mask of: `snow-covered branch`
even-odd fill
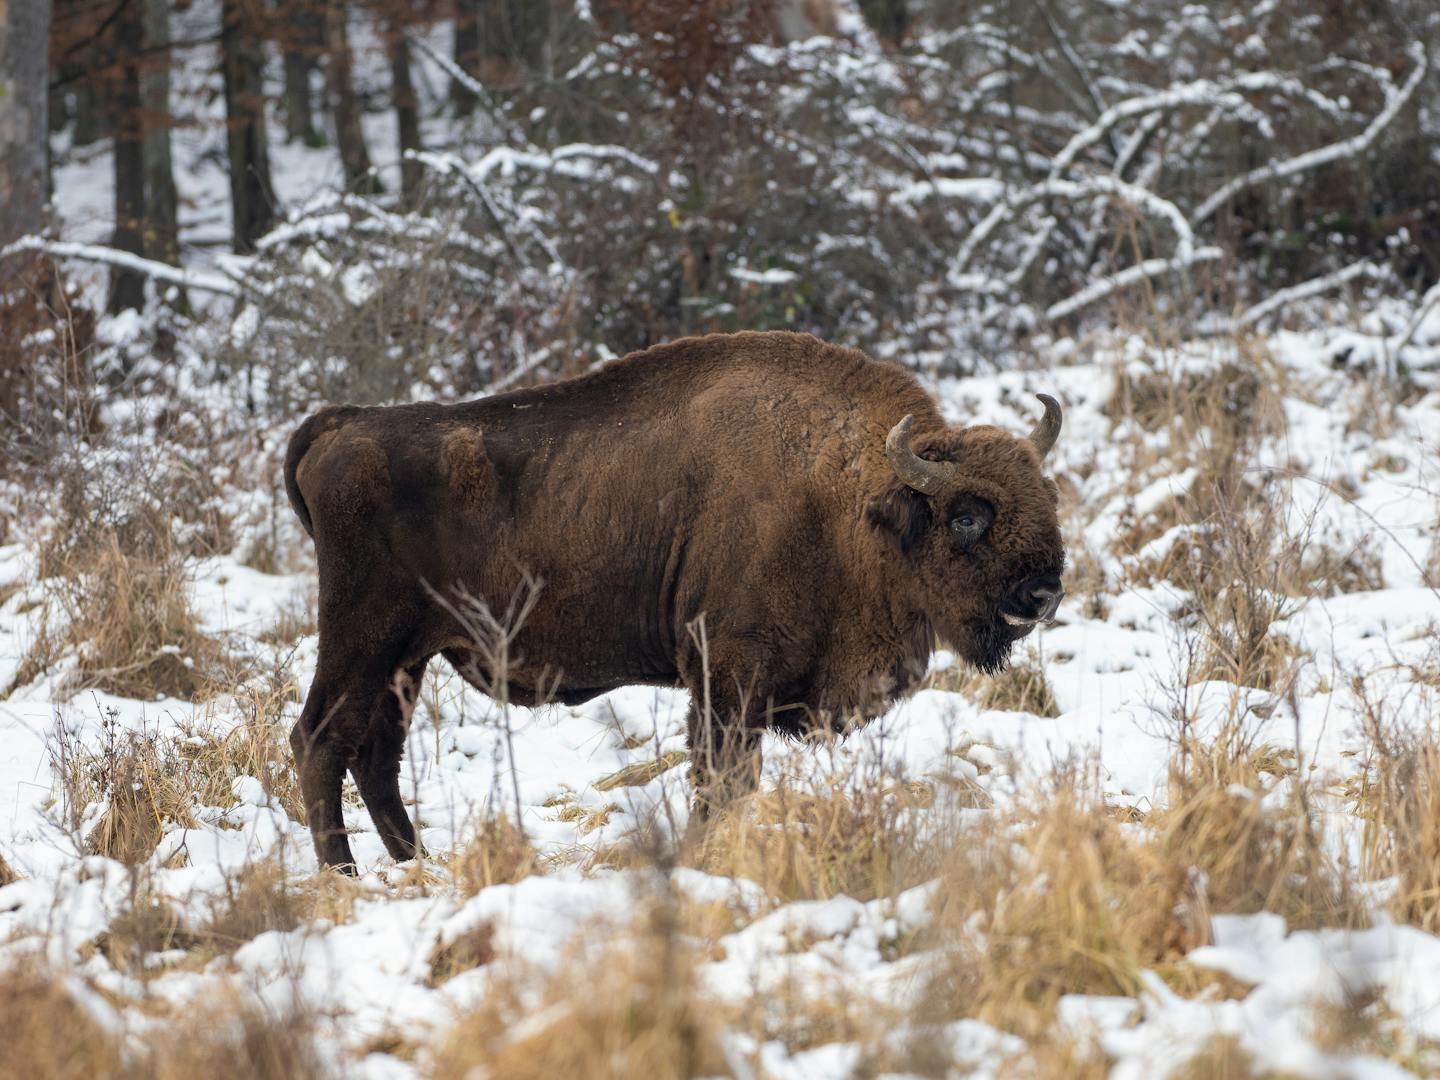
[[[1366,259],[1341,269],[1277,291],[1265,300],[1249,308],[1236,318],[1232,324],[1238,329],[1251,326],[1290,303],[1322,294],[1361,277],[1382,280],[1389,276],[1387,271]]]
[[[1409,51],[1415,65],[1400,90],[1388,92],[1386,104],[1364,131],[1350,138],[1280,161],[1273,161],[1232,179],[1206,199],[1194,214],[1196,223],[1203,223],[1239,192],[1263,183],[1285,178],[1337,161],[1356,156],[1368,149],[1410,99],[1428,69],[1428,58],[1422,46],[1415,42]]]
[[[1208,246],[1193,251],[1188,259],[1172,258],[1160,258],[1150,259],[1101,279],[1064,300],[1050,306],[1043,314],[1052,321],[1064,318],[1087,306],[1144,280],[1187,269],[1195,265],[1220,260],[1224,253],[1219,247]]]
[[[21,238],[0,251],[0,258],[25,252],[43,253],[58,259],[76,259],[113,266],[133,271],[154,279],[186,288],[232,297],[240,296],[242,292],[241,282],[216,273],[177,267],[104,246],[49,240],[36,236]]]

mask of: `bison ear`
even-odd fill
[[[926,496],[905,485],[898,485],[870,501],[867,510],[867,519],[872,526],[889,540],[903,554],[907,554],[918,545],[933,523],[933,512]]]

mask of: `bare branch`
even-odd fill
[[[1043,312],[1046,319],[1053,321],[1066,317],[1086,306],[1140,282],[1164,274],[1187,269],[1193,265],[1220,260],[1224,253],[1219,247],[1209,246],[1193,251],[1188,259],[1172,258],[1155,258],[1127,268],[1096,282],[1066,299],[1050,306]]]
[[[1292,302],[1321,294],[1360,277],[1366,277],[1379,280],[1389,276],[1389,272],[1365,259],[1336,271],[1278,291],[1263,301],[1249,308],[1233,321],[1233,326],[1237,328],[1248,327]]]
[[[1241,191],[1259,184],[1299,174],[1364,152],[1390,123],[1414,93],[1428,69],[1428,59],[1421,45],[1414,42],[1409,51],[1416,64],[1410,75],[1398,91],[1387,93],[1386,105],[1363,132],[1350,138],[1280,161],[1273,161],[1231,180],[1211,195],[1196,211],[1195,220],[1197,224],[1205,222],[1222,206]]]
[[[184,269],[105,246],[50,240],[35,236],[20,239],[0,250],[0,258],[26,252],[42,253],[58,259],[70,258],[108,265],[134,271],[159,281],[219,295],[239,297],[243,290],[240,281],[216,273]]]

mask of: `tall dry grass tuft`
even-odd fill
[[[77,660],[60,692],[65,695],[92,688],[130,698],[153,699],[166,696],[192,701],[205,695],[222,654],[219,644],[201,631],[187,592],[188,574],[184,557],[167,534],[146,532],[143,541],[116,529],[103,529],[83,543],[54,545],[42,554],[41,570],[44,602],[39,631],[13,682],[18,687],[51,669],[62,658],[72,656]]]
[[[118,712],[112,708],[100,708],[101,743],[98,749],[88,746],[59,723],[49,744],[53,771],[58,780],[58,818],[82,851],[104,856],[132,866],[144,862],[154,852],[169,824],[193,826],[194,789],[191,776],[172,741],[159,739],[151,730],[123,728]]]
[[[267,797],[280,805],[293,820],[304,822],[303,804],[288,739],[292,721],[291,707],[301,702],[300,691],[290,667],[290,654],[266,663],[240,663],[231,658],[216,677],[217,689],[223,689],[225,697],[212,699],[211,706],[223,716],[237,712],[239,720],[227,729],[210,721],[189,727],[176,750],[193,768],[194,774],[203,781],[196,796],[207,805],[225,805],[232,801],[235,781],[247,777],[258,779]]]
[[[755,881],[776,903],[830,898],[841,894],[864,900],[892,896],[935,875],[940,857],[923,832],[918,810],[934,802],[934,792],[925,782],[908,782],[861,767],[844,780],[785,781],[768,790],[743,798],[710,823],[695,859],[699,867],[709,873]]]
[[[301,889],[278,861],[263,860],[247,864],[236,873],[226,877],[218,893],[210,898],[210,914],[196,936],[210,951],[218,953],[230,952],[263,933],[273,930],[287,932],[296,928],[310,912]]]
[[[27,960],[0,972],[0,1028],[4,1033],[4,1049],[0,1056],[0,1073],[10,1077],[31,1077],[46,1080],[88,1080],[95,1077],[123,1076],[122,1039],[77,998],[77,991],[93,1004],[100,996],[79,982],[60,977]]]
[[[465,840],[453,850],[449,857],[449,867],[455,885],[461,896],[468,897],[494,885],[515,883],[529,876],[544,872],[545,866],[524,832],[513,825],[504,814],[486,812],[467,833]]]
[[[1364,904],[1355,891],[1350,867],[1339,865],[1325,839],[1308,781],[1296,772],[1293,754],[1283,748],[1253,745],[1237,725],[1228,725],[1214,741],[1204,745],[1188,737],[1172,758],[1167,802],[1149,815],[1145,823],[1151,834],[1150,846],[1158,860],[1185,869],[1194,878],[1197,896],[1207,913],[1247,914],[1268,911],[1283,915],[1292,927],[1362,926],[1367,920]]]
[[[297,1005],[280,1011],[231,991],[208,1002],[195,1014],[187,1014],[182,1022],[162,1021],[145,1034],[126,1076],[155,1080],[191,1080],[200,1076],[217,1080],[296,1080],[303,1077],[319,1080],[337,1074],[315,1031],[315,1017]]]
[[[1053,1022],[1055,1004],[1064,993],[1133,995],[1139,990],[1141,971],[1175,959],[1205,938],[1206,927],[1196,921],[1184,867],[1163,862],[1095,795],[1081,768],[1070,766],[1058,770],[1007,818],[985,822],[956,838],[937,893],[935,934],[943,956],[919,1010],[929,1020],[973,1016],[1031,1038],[1041,1036]]]
[[[105,932],[97,938],[95,944],[115,969],[143,977],[195,947],[200,942],[169,900],[153,891],[147,874],[135,871],[130,878],[130,894],[126,907],[112,918]]]
[[[1440,933],[1440,742],[1429,729],[1417,734],[1388,734],[1376,724],[1372,706],[1370,755],[1354,792],[1354,808],[1364,822],[1362,857],[1366,876],[1396,879],[1397,885],[1389,907],[1393,917],[1430,933]]]
[[[628,928],[600,927],[579,935],[566,961],[548,975],[539,975],[513,957],[500,961],[483,1002],[460,1016],[435,1055],[428,1075],[445,1080],[482,1074],[497,1080],[552,1080],[555,1076],[623,1080],[641,1076],[675,1080],[728,1074],[716,1037],[719,1016],[700,994],[694,971],[694,960],[677,934],[670,902],[663,900]]]
[[[997,674],[980,673],[964,665],[957,664],[933,675],[931,685],[936,688],[962,694],[983,709],[1022,712],[1045,718],[1053,718],[1060,715],[1058,704],[1037,653],[1032,648],[1016,659],[1003,671]]]

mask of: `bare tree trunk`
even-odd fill
[[[149,256],[179,266],[178,201],[171,158],[170,63],[168,14],[171,0],[144,0],[143,22],[146,60],[140,79],[141,102],[145,121],[143,145],[146,221],[144,244]]]
[[[263,44],[257,20],[259,0],[222,0],[221,46],[227,119],[234,250],[243,253],[253,252],[255,241],[269,229],[275,220],[265,124],[263,84]]]
[[[324,49],[323,16],[317,6],[318,0],[283,0],[276,8],[284,13],[288,21],[283,27],[280,35],[284,64],[286,130],[288,139],[302,141],[308,145],[319,145],[320,137],[314,125],[314,106],[310,84],[311,76]]]
[[[114,148],[113,152],[115,217],[112,246],[120,250],[144,256],[145,205],[144,134],[139,67],[143,44],[143,15],[140,3],[131,0],[121,6],[115,25],[117,58],[120,68],[115,103]],[[130,308],[141,309],[144,303],[144,278],[135,271],[118,268],[112,273],[108,310],[116,312]]]
[[[522,85],[529,72],[539,70],[544,66],[549,37],[550,23],[548,0],[477,0],[478,32],[481,54],[474,74],[487,86],[508,89]]]
[[[456,13],[454,35],[453,59],[459,68],[472,76],[477,74],[479,64],[481,47],[479,35],[479,7],[481,0],[455,0]],[[452,80],[450,88],[450,99],[457,116],[469,116],[473,110],[477,100],[474,93],[458,80]]]
[[[326,26],[328,61],[328,78],[338,146],[347,183],[352,189],[372,193],[380,191],[378,179],[373,174],[361,122],[360,105],[354,92],[351,60],[346,23],[347,7],[345,0],[330,0],[327,11]]]
[[[46,192],[48,83],[47,46],[51,11],[49,0],[0,0],[0,246],[39,228]]]
[[[72,137],[72,146],[85,146],[94,143],[103,135],[107,120],[97,98],[92,77],[84,76],[75,84],[75,124]]]
[[[421,180],[421,167],[419,163],[406,157],[407,152],[418,152],[422,149],[417,96],[411,76],[409,46],[405,36],[405,23],[399,18],[392,23],[390,37],[392,95],[397,121],[399,149],[401,156],[401,174],[402,192],[407,202],[414,202]]]
[[[908,0],[859,0],[859,7],[866,21],[880,38],[888,44],[898,48],[902,45],[911,21],[911,14]]]

